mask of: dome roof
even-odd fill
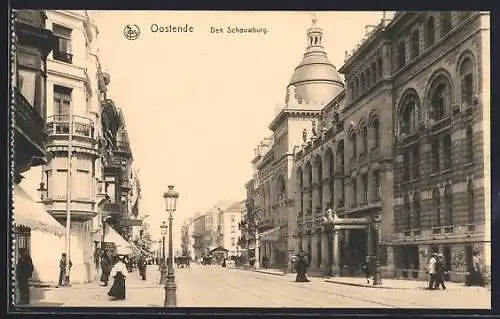
[[[323,36],[322,29],[316,26],[316,20],[313,18],[313,25],[307,32],[308,46],[301,62],[295,69],[287,88],[288,93],[290,86],[294,86],[295,98],[300,102],[301,100],[310,101],[314,101],[320,103],[324,102],[327,103],[343,90],[344,86],[343,82],[335,67],[329,60],[322,44],[322,38]],[[288,104],[290,96],[287,93],[285,101]]]

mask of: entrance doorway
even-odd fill
[[[449,281],[450,279],[449,271],[451,271],[451,263],[452,265],[451,259],[452,261],[451,248],[448,246],[444,246],[443,249],[444,265],[446,270],[448,270],[444,275],[444,279],[445,281]]]
[[[404,278],[418,278],[419,262],[418,245],[410,245],[402,247],[402,251],[403,267],[402,274]]]
[[[349,230],[349,243],[347,248],[350,253],[347,260],[349,268],[350,275],[358,275],[362,273],[361,266],[368,252],[367,249],[367,230],[363,229],[356,229],[352,230]]]

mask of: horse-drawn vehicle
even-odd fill
[[[188,256],[177,256],[179,257],[175,257],[175,263],[177,264],[177,268],[190,268],[190,257]]]
[[[203,266],[204,265],[211,265],[212,263],[212,256],[207,256],[203,257],[201,262]]]

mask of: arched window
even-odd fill
[[[317,178],[319,185],[318,199],[319,199],[318,207],[321,211],[322,210],[323,198],[323,167],[321,158],[318,156],[315,161],[315,166],[317,177]]]
[[[377,60],[377,80],[378,80],[382,79],[383,75],[383,61],[382,57],[379,57]]]
[[[358,78],[356,78],[355,83],[355,95],[357,98],[360,94],[360,79]]]
[[[352,157],[354,160],[357,156],[357,146],[356,133],[352,133],[350,137],[350,139],[352,150]]]
[[[371,88],[372,83],[371,78],[370,68],[368,68],[366,72],[366,85],[367,89]]]
[[[405,193],[404,198],[404,207],[405,225],[405,229],[407,230],[411,229],[411,209],[410,205],[409,196],[407,193]]]
[[[410,59],[412,60],[418,57],[419,55],[420,38],[420,34],[419,30],[416,30],[412,33],[411,38],[411,49],[410,51],[411,55]]]
[[[344,144],[342,140],[338,144],[336,153],[337,171],[342,174],[344,173]]]
[[[349,86],[351,93],[350,91],[351,95],[351,101],[354,101],[355,97],[355,93],[354,82],[351,82]]]
[[[366,173],[364,174],[363,174],[361,178],[362,178],[363,196],[363,202],[367,202],[368,200],[368,174]]]
[[[330,197],[329,208],[333,209],[334,208],[333,204],[335,199],[334,194],[334,159],[333,154],[331,149],[329,148],[327,151],[326,155],[326,159],[328,167],[329,185],[328,183]]]
[[[368,151],[368,137],[367,130],[366,126],[363,125],[362,129],[361,127],[362,144],[363,150],[364,155],[367,155]]]
[[[453,224],[453,215],[452,194],[452,189],[450,184],[445,185],[445,226],[452,226]]]
[[[440,26],[441,36],[443,36],[452,30],[452,13],[449,11],[443,11],[441,12],[440,13]]]
[[[312,174],[312,168],[310,163],[309,161],[306,165],[306,173],[309,189],[309,194],[312,190],[312,181],[313,183]],[[313,211],[312,200],[310,196],[308,199],[308,205],[307,210],[308,208],[308,214],[312,214]]]
[[[403,153],[403,182],[409,181],[410,175],[410,155],[409,150],[405,150]]]
[[[403,41],[399,43],[397,47],[398,57],[398,70],[406,65],[406,44],[404,40]]]
[[[365,75],[363,72],[361,75],[360,93],[361,94],[363,94],[364,93],[366,89],[365,84]]]
[[[300,210],[299,214],[303,214],[304,210],[304,186],[303,173],[301,168],[298,169],[297,175],[300,193],[299,206],[300,204]]]
[[[440,201],[440,195],[438,187],[433,189],[432,198],[433,202],[434,218],[434,227],[440,227],[441,225],[441,220]]]
[[[420,194],[417,192],[416,191],[413,197],[413,202],[414,222],[414,229],[419,229],[420,227],[420,209],[421,211],[420,202]]]
[[[473,79],[473,63],[470,58],[466,58],[462,63],[460,67],[461,82],[462,96],[462,102],[469,106],[473,104],[473,97],[474,91],[473,84],[474,86]]]
[[[280,175],[278,178],[277,187],[277,199],[278,203],[286,199],[286,187],[285,182],[283,176]]]
[[[380,124],[378,120],[379,119],[374,119],[372,123],[373,131],[374,147],[379,147],[380,145]]]
[[[451,97],[451,89],[450,85],[448,81],[445,77],[441,75],[434,81],[431,87],[430,94],[430,118],[437,121],[443,118],[450,111]]]
[[[443,162],[444,170],[451,169],[452,165],[452,145],[451,138],[450,134],[446,134],[443,138],[443,156],[444,154]]]
[[[403,99],[399,117],[399,134],[410,134],[415,132],[420,115],[417,98],[414,94],[409,94]]]
[[[467,216],[468,224],[474,224],[475,220],[474,203],[475,200],[474,195],[474,185],[472,179],[469,179],[468,183],[467,184]]]
[[[472,126],[468,125],[466,129],[466,156],[467,163],[472,163],[474,160],[474,148],[473,133]]]
[[[430,16],[432,17],[429,17],[426,23],[426,43],[427,47],[428,47],[432,46],[435,42],[435,28],[434,17]]]
[[[371,71],[372,80],[371,81],[373,86],[377,81],[377,67],[376,62],[373,62],[372,64]]]

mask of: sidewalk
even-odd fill
[[[102,287],[98,281],[87,283],[77,283],[73,284],[69,287],[37,287],[35,286],[31,288],[31,298],[30,307],[56,307],[105,306],[109,307],[138,306],[160,306],[162,303],[162,297],[163,286],[159,284],[159,273],[157,264],[147,267],[147,280],[144,281],[140,279],[137,269],[127,275],[126,281],[127,293],[127,299],[123,301],[116,301],[110,302],[107,293],[111,287],[112,283],[111,281],[107,287]]]
[[[420,280],[386,279],[382,278],[382,285],[374,286],[372,278],[369,285],[364,277],[336,277],[320,276],[316,274],[307,273],[309,277],[321,277],[325,278],[325,282],[351,286],[364,287],[368,288],[389,289],[419,290],[426,290],[428,285],[428,281]],[[471,291],[478,290],[491,290],[491,288],[473,287],[469,287],[462,283],[449,282],[445,282],[447,289],[452,291],[463,290]],[[231,267],[236,269],[282,276],[296,276],[295,273],[284,274],[283,270],[277,269],[246,269],[242,267]]]

